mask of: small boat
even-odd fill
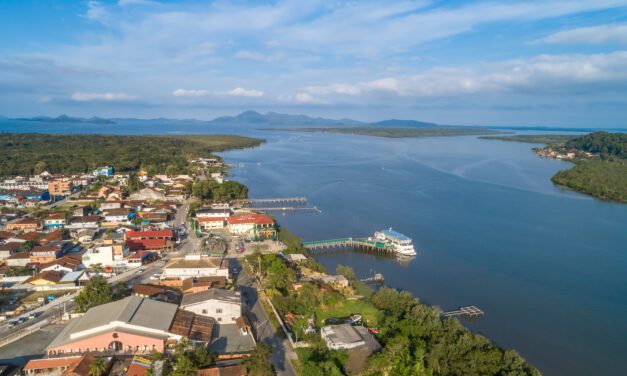
[[[379,240],[384,242],[392,247],[396,253],[400,255],[407,256],[413,256],[417,254],[412,243],[412,239],[390,228],[391,229],[386,230],[382,230],[375,233],[375,238]]]

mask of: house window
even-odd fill
[[[217,321],[221,322],[223,320],[221,319],[223,318],[219,317],[218,316]]]
[[[207,314],[208,312],[208,310],[207,309],[203,309],[202,312],[202,314]]]
[[[216,310],[216,314],[217,312],[218,314],[223,312],[224,311],[220,308],[217,308]]]

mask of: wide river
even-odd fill
[[[31,131],[67,133],[226,133],[246,134],[265,138],[268,142],[257,148],[221,153],[226,161],[238,165],[232,172],[233,178],[247,184],[253,197],[305,196],[323,213],[280,216],[279,222],[307,240],[370,235],[376,230],[391,227],[413,238],[418,255],[410,262],[400,263],[393,259],[352,252],[327,254],[317,258],[332,272],[338,264],[351,265],[362,278],[379,271],[385,276],[387,285],[413,292],[421,301],[447,310],[474,304],[487,312],[484,318],[466,325],[504,347],[515,349],[547,375],[621,375],[627,373],[627,205],[607,203],[554,187],[549,179],[556,171],[570,167],[566,162],[537,158],[530,150],[530,144],[483,140],[473,137],[387,139],[363,136],[261,131],[246,127],[211,127],[195,124],[182,124],[50,125],[2,121],[0,131]]]

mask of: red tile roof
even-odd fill
[[[23,370],[27,371],[30,370],[37,370],[53,368],[64,367],[69,367],[74,364],[81,360],[82,357],[78,356],[72,357],[55,358],[45,359],[35,359],[31,360],[24,366]]]
[[[127,240],[126,245],[132,250],[159,250],[168,247],[167,240],[163,239],[145,239],[143,240]]]
[[[228,218],[224,217],[200,217],[195,219],[199,220],[197,221],[200,222],[215,222],[224,221]]]
[[[173,238],[173,230],[148,230],[146,231],[128,231],[124,234],[126,239],[135,239],[156,238]]]
[[[255,224],[259,225],[266,224],[274,224],[275,222],[273,218],[267,215],[245,215],[241,216],[236,216],[228,217],[227,220],[229,224]]]

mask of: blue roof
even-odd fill
[[[399,240],[400,241],[410,241],[412,240],[408,237],[396,231],[390,229],[388,230],[382,230],[381,232],[387,237],[391,237]]]

